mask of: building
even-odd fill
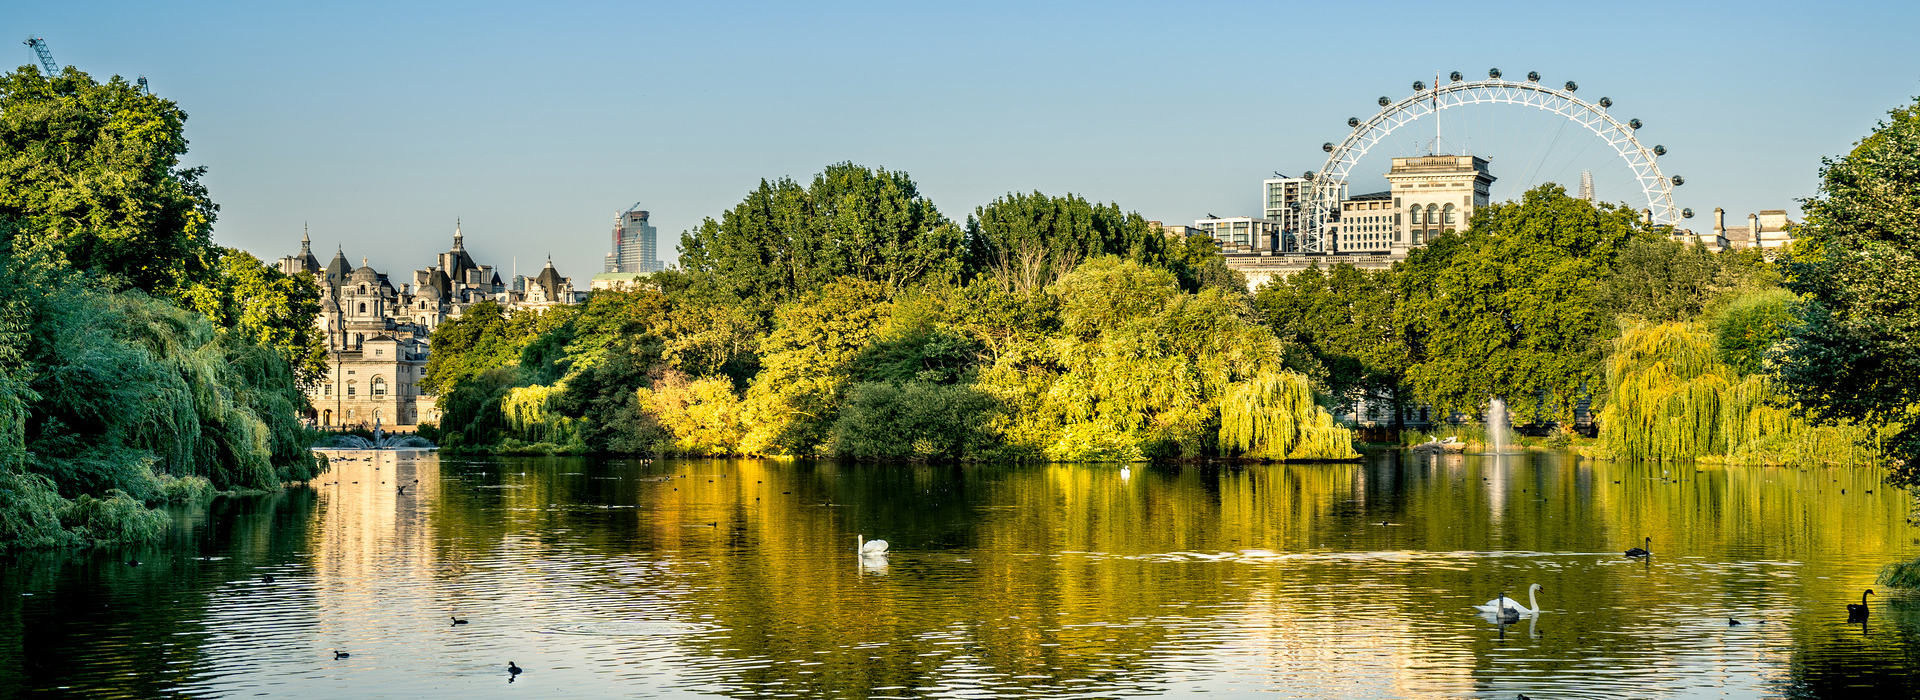
[[[606,255],[605,273],[627,272],[648,273],[659,271],[664,268],[658,257],[657,245],[658,233],[656,228],[649,224],[649,212],[638,208],[640,203],[635,203],[632,207],[616,214],[616,220],[612,233],[612,250]]]
[[[649,287],[650,273],[626,272],[608,272],[595,275],[590,282],[590,291],[606,290],[625,291]]]
[[[1270,255],[1281,252],[1281,230],[1279,222],[1263,218],[1245,217],[1214,217],[1196,221],[1193,227],[1201,233],[1214,239],[1220,246],[1223,253],[1229,255]]]
[[[457,223],[451,249],[437,256],[436,264],[412,272],[410,280],[396,285],[387,275],[371,268],[365,257],[358,268],[351,267],[342,249],[323,267],[311,253],[309,236],[303,232],[300,254],[281,258],[276,266],[287,274],[306,274],[320,288],[322,309],[314,323],[323,332],[330,367],[328,379],[306,391],[315,411],[309,417],[321,427],[371,426],[375,423],[404,432],[423,422],[438,422],[436,398],[421,390],[433,328],[486,300],[510,309],[542,309],[583,301],[585,293],[574,291],[571,278],[561,276],[549,260],[540,274],[509,290],[493,266],[478,264],[464,247],[464,237]]]
[[[1395,203],[1391,192],[1378,192],[1349,197],[1342,201],[1337,216],[1328,221],[1327,238],[1333,242],[1333,251],[1349,253],[1404,254],[1405,248],[1397,224],[1400,217],[1395,211]]]
[[[1785,210],[1763,210],[1756,214],[1749,214],[1745,226],[1730,229],[1726,226],[1724,209],[1716,207],[1714,211],[1713,227],[1710,236],[1703,236],[1699,243],[1722,250],[1733,249],[1740,250],[1749,249],[1776,250],[1786,246],[1793,240],[1789,228],[1794,225]]]
[[[1300,248],[1298,242],[1305,227],[1306,217],[1311,214],[1311,200],[1313,196],[1312,179],[1303,177],[1267,179],[1263,182],[1264,198],[1264,218],[1278,223],[1282,238],[1280,250],[1284,252],[1297,252]]]
[[[1396,254],[1403,255],[1407,248],[1419,246],[1446,231],[1465,227],[1474,211],[1489,204],[1490,185],[1496,180],[1489,172],[1487,160],[1476,156],[1435,155],[1423,157],[1394,158],[1387,177],[1395,219],[1393,232]]]

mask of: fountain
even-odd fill
[[[1508,442],[1510,430],[1507,406],[1503,398],[1494,396],[1490,401],[1487,411],[1485,424],[1487,435],[1487,454],[1508,454]]]
[[[374,436],[372,440],[357,435],[345,434],[330,436],[314,446],[313,449],[330,450],[432,450],[438,448],[433,443],[416,435],[388,435],[382,430],[380,419],[376,417],[373,430]]]

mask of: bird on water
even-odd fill
[[[1651,555],[1650,548],[1651,537],[1646,537],[1644,541],[1645,547],[1635,547],[1628,550],[1623,554],[1627,557],[1647,557]]]
[[[1847,604],[1848,618],[1848,622],[1866,622],[1870,613],[1866,603],[1867,596],[1875,593],[1872,589],[1866,589],[1862,595],[1861,604]]]
[[[334,657],[336,660],[341,659],[345,659],[350,657],[350,653],[346,652],[347,651],[334,650]]]
[[[468,620],[460,619],[456,616],[450,616],[451,621],[452,619],[451,625],[463,625],[468,624]]]
[[[856,535],[856,552],[861,555],[875,555],[888,553],[889,547],[889,543],[884,540],[877,540],[868,541],[864,539],[864,535]]]
[[[516,676],[525,671],[516,665],[514,661],[509,661],[508,668],[510,676]]]

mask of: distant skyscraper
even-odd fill
[[[632,207],[616,214],[616,222],[612,232],[612,250],[606,257],[605,272],[651,273],[664,269],[657,255],[657,229],[648,223],[649,212],[638,208],[640,203],[635,203]]]
[[[1595,203],[1596,199],[1591,171],[1583,170],[1581,174],[1579,189],[1579,198],[1590,203]]]

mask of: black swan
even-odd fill
[[[1848,622],[1865,622],[1869,616],[1869,610],[1866,604],[1866,597],[1874,593],[1872,589],[1866,589],[1862,595],[1862,601],[1858,604],[1847,604],[1848,617]]]
[[[1650,546],[1651,537],[1646,537],[1644,543],[1646,548],[1635,547],[1625,551],[1625,557],[1645,557],[1650,556]]]

